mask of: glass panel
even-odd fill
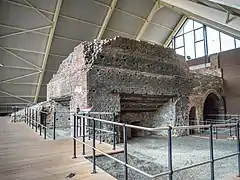
[[[195,21],[194,22],[194,29],[199,29],[197,28],[203,27],[203,24],[199,23]]]
[[[236,48],[239,48],[240,46],[240,40],[236,39]]]
[[[173,45],[172,40],[168,47],[171,48],[173,48]]]
[[[178,49],[176,49],[176,53],[180,55],[184,56],[184,47]]]
[[[199,41],[204,39],[203,34],[203,28],[200,29],[195,31],[195,41]]]
[[[184,45],[183,40],[183,36],[180,36],[176,38],[175,41],[175,47],[176,45],[175,49],[176,48],[180,47]]]
[[[195,32],[190,32],[184,35],[185,43],[186,61],[187,60],[196,58],[195,57],[194,42],[194,35],[193,33]]]
[[[219,52],[220,52],[220,46],[219,35],[219,31],[217,31],[211,28],[207,27],[207,35],[208,51],[209,55],[212,54]]]
[[[188,19],[184,26],[184,33],[186,33],[193,30],[193,20]]]
[[[198,42],[195,44],[196,48],[196,58],[205,56],[204,45],[204,41],[199,41],[201,42]]]
[[[181,27],[181,28],[178,32],[176,36],[184,34],[183,33],[183,27]]]
[[[221,51],[226,51],[232,49],[236,48],[235,47],[235,45],[234,38],[230,36],[220,32],[221,40]]]

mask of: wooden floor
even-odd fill
[[[87,180],[85,179],[96,180],[113,180],[114,178],[97,167],[97,174],[91,174],[92,168],[92,163],[87,160],[78,152],[78,159],[72,159],[73,150],[72,145],[72,139],[66,140],[44,140],[36,133],[24,123],[10,123],[9,118],[0,118],[0,180],[56,180],[69,179],[65,177],[74,172],[76,175],[70,179]],[[106,144],[100,144],[98,148],[105,151],[111,150],[111,147]],[[87,148],[88,155],[92,149]],[[79,148],[83,146],[79,144]]]

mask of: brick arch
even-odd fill
[[[211,118],[213,121],[212,121],[214,124],[214,119],[220,118],[217,115],[219,114],[223,114],[224,112],[224,101],[220,94],[215,91],[210,89],[205,94],[202,103],[202,108],[201,106],[202,112],[203,125],[204,124],[209,124],[211,122]],[[215,115],[217,116],[212,115],[208,115],[210,114],[217,114]],[[208,119],[210,120],[207,120]]]

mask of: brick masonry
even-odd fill
[[[204,100],[209,92],[215,92],[220,98],[222,93],[222,81],[215,63],[212,68],[190,71],[185,61],[177,56],[173,50],[141,41],[137,41],[121,37],[117,37],[113,39],[101,40],[96,40],[92,42],[84,42],[74,48],[74,50],[61,64],[57,72],[52,78],[48,84],[47,89],[47,99],[50,103],[54,98],[60,98],[66,96],[70,96],[70,111],[76,111],[77,108],[83,108],[89,106],[93,107],[92,111],[101,112],[117,112],[119,115],[118,121],[126,123],[149,127],[155,127],[173,125],[188,125],[188,114],[191,107],[196,105],[197,113],[197,118],[201,119]],[[132,135],[140,136],[150,134],[147,132],[138,132],[129,130],[129,139]],[[176,135],[185,135],[186,131],[173,132]]]

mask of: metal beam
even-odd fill
[[[23,67],[17,66],[8,66],[4,65],[3,68],[16,69],[29,70],[36,70],[36,68]],[[40,70],[40,72],[41,72],[41,71]]]
[[[214,28],[232,35],[236,37],[240,37],[240,17],[236,17],[233,19],[227,24],[225,22],[226,17],[226,13],[222,11],[204,6],[190,1],[182,0],[161,0],[161,4],[172,9],[176,11],[181,12],[188,16],[190,18],[198,21],[204,24]]]
[[[6,82],[3,84],[7,84],[18,85],[31,85],[35,86],[38,84],[36,83],[29,83],[25,82],[21,83],[13,82]],[[43,87],[43,85],[47,86],[47,84],[42,84]]]
[[[29,103],[31,103],[33,102],[28,100],[15,95],[2,90],[0,90],[0,92],[9,96],[22,100]]]
[[[16,35],[18,35],[31,32],[45,29],[53,27],[50,25],[47,26],[46,26],[30,29],[21,31],[13,33],[8,34],[6,35],[0,36],[0,38],[4,38]]]
[[[32,9],[32,7],[28,5],[17,2],[16,2],[9,0],[3,0],[6,2],[16,5],[27,8]],[[50,14],[52,14],[53,16],[54,12],[49,11],[42,9],[38,8],[38,9],[40,12],[44,12]]]
[[[172,37],[174,37],[178,32],[183,25],[187,19],[187,18],[184,14],[177,24],[174,29],[168,37],[166,41],[164,42],[163,46],[166,47],[169,45],[172,39]]]
[[[163,7],[164,6],[160,6],[159,8],[159,3],[160,2],[156,1],[153,7],[144,23],[141,28],[136,38],[136,40],[140,40],[143,35],[145,32],[149,24],[153,18],[155,14],[159,9]]]
[[[210,0],[208,1],[216,3],[222,5],[223,5],[234,8],[239,9],[240,9],[240,4],[239,0]]]
[[[39,77],[38,84],[36,91],[34,102],[37,102],[40,91],[43,78],[46,67],[47,62],[50,51],[51,45],[53,40],[54,34],[56,28],[57,22],[59,15],[62,3],[62,0],[58,0],[56,6],[54,15],[53,20],[53,25],[49,35],[48,41],[46,47],[45,53],[42,66],[42,72],[41,72]]]
[[[39,71],[41,71],[41,68],[34,64],[30,62],[24,58],[23,58],[20,56],[14,53],[9,50],[5,49],[7,48],[0,47],[0,49],[1,49],[16,57],[22,61],[32,66],[33,68],[34,66],[34,70],[37,69]],[[6,67],[5,65],[4,67]]]
[[[22,98],[34,98],[36,96],[23,95],[14,95]],[[0,96],[0,98],[8,98],[10,96]],[[47,96],[38,96],[41,98],[45,98]]]
[[[13,78],[8,79],[3,81],[0,81],[0,84],[3,84],[7,82],[11,82],[11,81],[20,79],[30,76],[41,73],[39,72],[35,72],[33,73],[32,73],[20,76]]]
[[[103,35],[110,20],[113,12],[116,6],[117,2],[117,0],[112,0],[111,5],[109,8],[104,20],[102,25],[97,36],[97,39],[101,39]]]
[[[15,105],[25,105],[29,103],[0,103],[0,106]]]
[[[28,30],[20,27],[12,26],[4,24],[0,24],[0,27],[3,27],[11,29],[19,30],[23,31]],[[48,34],[46,33],[41,32],[37,31],[32,31],[32,33],[39,34],[46,36],[48,36]]]
[[[44,55],[46,53],[42,52],[41,52],[29,50],[17,48],[7,47],[2,47],[0,48],[4,48],[8,50],[14,50],[24,52],[32,53]]]
[[[31,3],[26,0],[24,0],[27,4],[39,14],[43,17],[49,22],[52,24],[52,21],[47,17],[40,11],[39,10],[38,8],[34,7]]]

